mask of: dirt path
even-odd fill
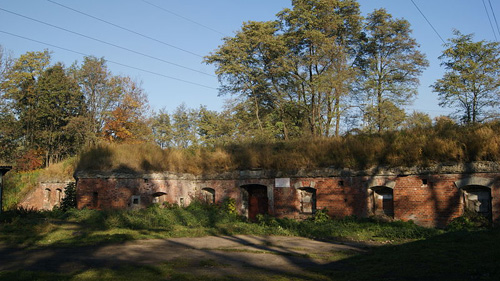
[[[174,262],[178,264],[182,264],[181,269],[195,274],[213,273],[214,266],[217,272],[224,275],[239,274],[243,271],[256,269],[272,273],[299,273],[311,268],[325,266],[331,262],[364,250],[359,247],[320,241],[297,237],[287,237],[273,236],[265,237],[257,236],[240,235],[236,236],[212,236],[193,238],[179,238],[132,241],[120,244],[64,248],[46,248],[34,250],[25,250],[0,246],[0,270],[14,270],[18,269],[67,273],[94,268],[114,268],[130,264],[135,265],[153,265],[165,262]]]

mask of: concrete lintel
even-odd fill
[[[375,178],[374,178],[369,181],[368,182],[368,188],[371,189],[375,187],[381,187],[379,186],[387,187],[391,189],[394,189],[396,182],[394,181],[389,181],[385,179]]]
[[[483,186],[491,189],[493,184],[493,179],[477,177],[467,177],[469,178],[464,178],[456,181],[454,182],[457,188],[463,189],[464,188],[468,186]]]
[[[311,180],[304,180],[306,181],[304,182],[309,182],[309,184],[304,185],[303,183],[304,181],[299,181],[301,180],[297,181],[294,185],[295,190],[296,189],[300,189],[306,187],[313,188],[315,189],[316,182]]]

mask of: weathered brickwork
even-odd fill
[[[327,170],[288,174],[266,171],[245,171],[200,177],[167,173],[146,175],[112,174],[105,175],[77,174],[77,199],[79,208],[116,209],[145,207],[154,203],[187,205],[196,198],[220,203],[226,198],[233,198],[241,215],[252,217],[257,213],[264,212],[272,216],[294,218],[308,218],[317,210],[326,209],[332,217],[354,216],[363,217],[382,215],[405,221],[411,220],[420,225],[432,227],[444,227],[453,219],[463,214],[466,206],[484,212],[495,222],[500,222],[500,171],[496,163],[487,165],[483,164],[471,167],[467,166],[440,167],[424,170],[408,169],[404,170],[364,171]],[[263,190],[260,195],[256,195],[256,190]],[[264,205],[266,210],[262,211]]]
[[[61,202],[65,195],[64,192],[65,188],[69,182],[67,181],[63,181],[61,182],[40,182],[36,188],[35,188],[24,197],[22,201],[18,203],[18,207],[31,208],[41,210],[52,210],[55,206],[59,206]]]

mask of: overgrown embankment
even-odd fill
[[[4,209],[8,210],[16,207],[17,204],[28,194],[43,181],[52,181],[57,180],[62,181],[73,180],[73,175],[77,162],[77,158],[73,157],[44,169],[40,169],[29,171],[22,171],[15,168],[4,175],[4,188],[3,201]]]
[[[449,162],[500,161],[500,123],[490,123],[466,127],[457,125],[451,121],[441,120],[431,127],[411,129],[378,134],[356,133],[334,138],[300,139],[285,141],[275,141],[255,139],[223,146],[203,147],[193,147],[186,149],[162,149],[153,144],[102,144],[86,151],[80,158],[77,169],[88,171],[112,171],[143,172],[163,171],[184,172],[195,174],[211,173],[256,168],[276,170],[314,169],[327,167],[361,169],[377,166],[387,166],[391,167],[402,166],[428,166],[438,163]]]

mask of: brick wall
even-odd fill
[[[65,195],[64,192],[65,188],[69,182],[65,181],[63,182],[40,182],[36,188],[35,188],[24,198],[18,204],[19,207],[30,208],[41,210],[52,210],[55,206],[59,206],[61,202]]]
[[[371,175],[352,173],[348,175],[336,174],[325,176],[320,173],[309,175],[292,175],[288,177],[278,176],[264,172],[238,173],[217,177],[201,178],[190,175],[113,175],[107,177],[77,176],[77,199],[79,208],[115,209],[145,207],[155,202],[188,205],[194,198],[202,198],[203,188],[209,188],[214,191],[216,204],[227,198],[233,198],[241,215],[248,215],[248,189],[256,185],[263,186],[267,188],[268,214],[279,217],[298,218],[307,218],[312,214],[300,212],[304,192],[308,192],[308,198],[315,198],[314,209],[327,209],[330,216],[337,217],[351,216],[364,217],[376,215],[377,200],[393,200],[383,203],[393,209],[393,219],[406,221],[411,220],[420,225],[432,227],[443,227],[464,212],[464,187],[457,186],[457,181],[472,179],[471,185],[484,184],[484,188],[491,191],[491,212],[493,221],[500,221],[500,172],[489,172],[475,173],[440,173],[402,174],[392,173]],[[385,190],[384,196],[379,196],[380,190]],[[134,197],[137,202],[133,204]]]

